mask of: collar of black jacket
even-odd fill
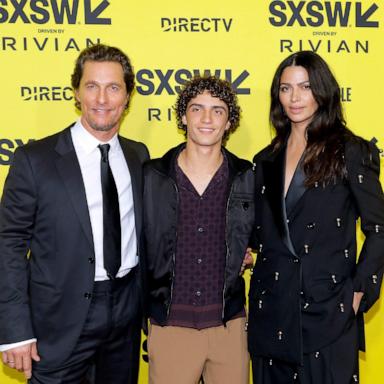
[[[179,145],[173,148],[166,152],[162,158],[153,159],[147,162],[145,166],[152,168],[161,173],[170,177],[175,180],[175,161],[181,151],[185,148],[186,144],[185,141]],[[244,159],[241,159],[223,147],[222,149],[226,156],[228,160],[229,174],[231,180],[235,175],[240,174],[251,168],[252,166],[251,162]]]

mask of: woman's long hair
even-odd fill
[[[338,84],[325,61],[318,55],[310,51],[301,51],[291,55],[280,64],[275,73],[271,87],[270,121],[276,132],[276,136],[272,142],[272,149],[276,150],[286,143],[291,127],[291,122],[285,113],[279,99],[280,79],[285,68],[291,66],[302,66],[307,70],[312,93],[318,105],[318,109],[306,129],[307,145],[303,155],[302,165],[306,176],[306,186],[313,186],[316,182],[327,184],[345,176],[344,153],[344,145],[346,140],[354,136],[352,132],[346,127],[341,104],[340,89]]]

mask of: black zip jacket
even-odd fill
[[[176,248],[179,198],[175,174],[175,160],[186,144],[182,144],[167,152],[162,158],[149,161],[145,164],[144,169],[145,184],[144,189],[144,209],[143,232],[146,255],[144,262],[144,284],[146,292],[146,315],[154,319],[159,325],[165,325],[168,317],[172,298],[172,293],[175,269],[175,252]],[[254,177],[251,163],[237,157],[223,148],[228,160],[230,191],[227,203],[226,220],[226,244],[227,248],[223,294],[223,306],[222,319],[224,324],[243,309],[245,303],[245,289],[244,280],[239,274],[246,249],[249,245],[254,221]]]

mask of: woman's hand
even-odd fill
[[[352,305],[356,316],[357,313],[360,305],[360,303],[364,294],[363,292],[354,292],[353,303]]]

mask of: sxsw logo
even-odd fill
[[[67,86],[24,86],[26,85],[20,87],[20,95],[23,101],[69,101],[73,99],[73,91],[71,87]]]
[[[8,23],[13,24],[17,22],[28,24],[32,23],[39,24],[53,23],[58,24],[80,24],[111,25],[111,18],[102,17],[104,12],[110,4],[108,0],[0,0],[0,23]],[[84,18],[79,16],[84,14]]]
[[[375,18],[375,14],[378,9],[378,5],[374,2],[367,5],[367,1],[363,2],[359,1],[281,1],[271,1],[269,7],[270,15],[269,20],[272,25],[278,27],[288,26],[317,27],[323,26],[334,27],[342,27],[379,28],[379,21]]]
[[[137,84],[136,89],[139,94],[144,96],[153,95],[161,95],[163,94],[174,95],[180,92],[182,85],[195,76],[214,76],[224,79],[230,83],[234,91],[240,95],[249,95],[251,92],[250,88],[245,83],[250,74],[247,70],[238,71],[234,71],[231,69],[216,69],[212,70],[208,69],[203,70],[197,69],[192,69],[182,68],[161,70],[163,69],[149,69],[145,68],[137,71],[136,76],[136,80]]]
[[[175,17],[171,18],[161,17],[161,28],[163,32],[218,32],[222,31],[225,32],[229,32],[231,28],[233,19],[231,18],[219,18],[215,17],[211,18],[205,17],[204,18],[192,17],[188,18],[184,17]]]

